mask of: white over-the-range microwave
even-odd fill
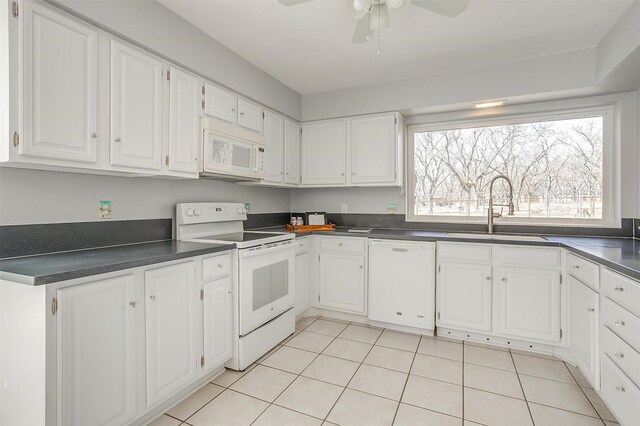
[[[264,136],[248,130],[242,129],[209,117],[202,117],[203,153],[201,167],[201,177],[213,177],[234,180],[260,180],[264,174],[264,169],[266,144]]]

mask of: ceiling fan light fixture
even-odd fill
[[[390,18],[387,6],[384,4],[377,3],[372,6],[370,14],[370,30],[375,31],[379,30],[383,28],[390,28]]]
[[[364,11],[366,12],[371,6],[373,2],[373,0],[353,0],[352,5],[353,5],[353,9],[359,12]]]

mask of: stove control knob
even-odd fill
[[[186,216],[190,217],[194,215],[194,213],[193,209],[187,209],[185,213],[186,213]]]
[[[243,208],[239,208],[236,210],[237,214],[242,214],[244,213],[244,209]]]
[[[201,213],[200,210],[196,209],[193,212],[193,214],[196,216],[200,216]]]

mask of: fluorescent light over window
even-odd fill
[[[475,109],[487,108],[501,106],[505,104],[507,102],[504,100],[497,100],[495,101],[490,101],[472,104]]]

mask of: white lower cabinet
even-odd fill
[[[366,314],[365,296],[366,292],[365,271],[365,255],[357,255],[334,253],[320,253],[320,283],[319,306],[325,308],[333,309],[346,312],[360,314]]]
[[[435,243],[419,243],[403,241],[393,241],[375,240],[369,242],[369,269],[368,316],[370,320],[429,330],[434,330],[435,302]]]
[[[214,281],[208,282],[203,284],[203,307],[204,357],[203,362],[204,372],[206,373],[217,367],[232,357],[232,281],[230,277],[226,277]]]
[[[492,268],[490,264],[472,264],[449,262],[439,262],[438,267],[437,291],[438,295],[438,306],[437,325],[441,327],[449,327],[460,328],[471,331],[491,331],[492,325]]]
[[[599,389],[599,303],[600,297],[597,293],[574,277],[569,276],[567,282],[569,289],[568,319],[569,323],[569,347],[581,372],[595,389]]]
[[[297,316],[307,310],[310,306],[309,295],[309,264],[309,255],[306,248],[307,240],[303,241],[297,241],[295,264],[295,312]]]
[[[560,342],[560,272],[556,270],[514,267],[501,267],[499,271],[499,313],[498,332],[502,335],[525,339],[533,339],[551,342]]]
[[[150,270],[145,273],[146,352],[147,405],[150,406],[169,395],[184,385],[194,380],[198,373],[199,359],[201,355],[199,344],[197,319],[199,298],[196,283],[194,262],[188,262]]]
[[[124,424],[135,415],[136,405],[135,378],[136,308],[134,275],[126,275],[58,290],[56,295],[58,310],[58,390],[58,425],[101,425]]]

